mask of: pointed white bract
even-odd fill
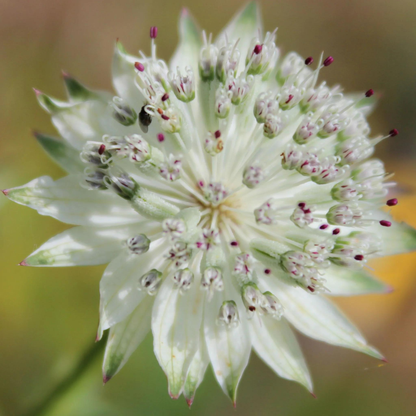
[[[102,370],[105,382],[120,370],[151,328],[155,355],[167,377],[170,395],[176,399],[183,393],[190,406],[210,362],[221,388],[235,404],[238,386],[249,359],[251,348],[281,377],[296,381],[312,392],[312,383],[302,354],[289,324],[314,339],[363,352],[384,359],[326,297],[390,292],[390,288],[365,271],[368,259],[416,249],[416,232],[409,226],[394,222],[383,206],[394,207],[398,199],[386,197],[393,184],[381,161],[370,158],[378,142],[399,133],[394,129],[385,137],[371,138],[366,116],[372,89],[359,96],[343,95],[341,88],[318,82],[334,58],[305,59],[292,52],[280,59],[275,30],[264,35],[257,4],[249,3],[215,39],[200,30],[186,9],[182,12],[179,25],[180,43],[169,65],[156,55],[157,28],[151,27],[151,54],[129,55],[117,41],[112,65],[115,94],[91,91],[68,75],[64,76],[70,102],[60,102],[36,90],[37,100],[50,114],[62,140],[36,133],[41,146],[70,175],[56,181],[44,176],[19,187],[2,191],[12,200],[76,227],[53,237],[22,262],[24,266],[64,266],[108,264],[100,283],[100,322],[96,339],[109,329],[109,337]]]

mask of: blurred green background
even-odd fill
[[[57,178],[63,174],[44,154],[31,135],[31,129],[54,133],[49,118],[38,106],[31,88],[35,87],[63,99],[61,68],[95,88],[111,88],[110,66],[114,41],[118,37],[131,53],[139,49],[149,53],[148,28],[152,25],[159,25],[158,52],[166,60],[175,48],[177,19],[182,6],[187,6],[205,29],[216,33],[243,3],[235,0],[158,0],[0,0],[0,189],[17,186],[44,174]],[[380,277],[394,286],[396,291],[389,295],[342,299],[338,301],[369,338],[389,359],[387,366],[357,353],[300,338],[315,381],[317,400],[293,383],[279,379],[253,355],[242,381],[236,411],[220,390],[210,370],[198,391],[191,413],[199,415],[294,415],[379,416],[414,415],[416,402],[416,273],[415,253],[380,260],[373,266]],[[394,211],[396,218],[416,225],[415,205],[416,145],[416,2],[412,0],[281,0],[275,1],[261,0],[266,29],[279,28],[277,42],[284,52],[294,50],[305,56],[317,56],[322,50],[335,57],[335,63],[324,74],[329,83],[340,82],[348,91],[364,91],[371,88],[384,95],[371,119],[374,134],[387,132],[394,127],[400,130],[401,135],[378,145],[378,155],[384,158],[388,171],[395,171],[399,183],[400,204]],[[2,195],[0,222],[1,279],[0,284],[0,415],[22,415],[41,401],[74,366],[93,343],[98,320],[98,286],[103,267],[53,269],[15,267],[18,263],[42,243],[66,227],[53,219],[39,216],[36,212],[9,202]],[[76,385],[54,402],[47,414],[58,416],[127,415],[189,415],[185,400],[172,401],[167,393],[166,380],[153,355],[150,335],[122,371],[103,388],[98,356]]]

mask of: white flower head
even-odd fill
[[[222,390],[235,402],[239,383],[252,349],[277,373],[300,383],[312,392],[311,377],[288,323],[312,338],[361,351],[383,360],[383,356],[366,342],[358,330],[333,305],[328,296],[387,292],[390,288],[366,272],[365,265],[370,258],[416,249],[415,232],[411,227],[394,221],[383,205],[393,208],[399,201],[386,193],[394,186],[381,161],[369,159],[379,141],[398,135],[396,128],[383,137],[372,138],[366,117],[369,106],[361,103],[374,93],[371,89],[355,100],[319,80],[332,68],[333,57],[315,59],[291,53],[279,60],[274,31],[263,35],[257,6],[251,2],[214,41],[202,33],[187,10],[181,14],[179,47],[169,64],[156,55],[157,27],[150,29],[151,54],[132,56],[117,42],[112,66],[115,93],[96,92],[65,76],[70,102],[60,102],[36,90],[37,101],[51,115],[62,139],[36,134],[40,144],[70,175],[56,181],[44,176],[16,188],[2,191],[8,198],[74,226],[48,241],[20,264],[28,266],[63,266],[108,264],[100,284],[100,322],[97,339],[110,330],[102,369],[105,382],[119,371],[151,327],[155,353],[168,379],[170,397],[178,398],[182,393],[190,405],[210,361]]]

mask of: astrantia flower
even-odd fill
[[[64,266],[109,264],[100,282],[100,321],[97,339],[110,330],[103,366],[104,382],[115,376],[151,329],[155,354],[167,377],[170,396],[177,398],[182,393],[190,404],[210,362],[221,387],[235,403],[237,388],[252,349],[280,376],[300,383],[312,392],[312,382],[291,326],[313,338],[383,358],[331,302],[328,297],[389,292],[389,287],[369,274],[364,265],[374,257],[408,251],[416,247],[416,234],[409,226],[394,222],[383,206],[396,206],[397,200],[388,196],[391,183],[381,161],[370,158],[378,141],[398,134],[394,129],[386,137],[372,138],[365,118],[372,106],[372,89],[360,95],[343,94],[341,87],[332,88],[317,81],[332,63],[334,58],[305,59],[294,53],[281,58],[275,43],[276,31],[264,35],[256,6],[250,3],[215,40],[200,31],[186,10],[180,18],[180,43],[169,65],[156,56],[156,27],[151,28],[151,55],[130,56],[117,41],[113,62],[113,78],[116,94],[91,91],[65,73],[64,77],[70,102],[60,102],[36,90],[39,103],[49,112],[62,140],[37,133],[40,144],[70,175],[56,181],[44,176],[23,186],[3,191],[9,198],[76,227],[49,240],[20,264],[28,266]]]

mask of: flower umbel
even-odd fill
[[[69,175],[56,181],[43,176],[17,188],[2,191],[12,200],[75,226],[49,240],[20,264],[30,266],[108,265],[100,284],[100,320],[97,339],[110,330],[102,371],[106,382],[122,368],[149,331],[153,332],[154,352],[168,380],[169,393],[173,399],[183,394],[190,406],[210,362],[222,390],[236,403],[238,385],[253,349],[281,377],[299,382],[312,392],[312,381],[291,326],[315,339],[363,352],[379,359],[384,359],[331,302],[329,297],[390,292],[390,288],[367,272],[366,263],[373,258],[416,249],[416,233],[410,226],[393,221],[388,210],[399,202],[388,194],[393,184],[380,159],[370,159],[378,142],[398,134],[395,128],[385,137],[372,137],[366,118],[373,106],[373,89],[355,96],[317,81],[335,60],[331,57],[315,59],[291,53],[281,58],[275,43],[277,30],[264,34],[257,6],[250,2],[215,40],[201,31],[185,9],[180,18],[180,43],[169,64],[156,56],[156,39],[164,31],[151,27],[151,55],[130,56],[117,41],[112,68],[115,94],[91,91],[65,73],[64,77],[70,102],[58,101],[36,90],[37,99],[51,117],[62,138],[36,134],[39,143]]]

